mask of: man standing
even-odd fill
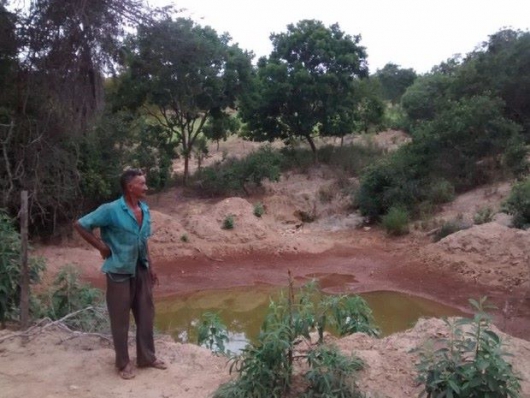
[[[102,205],[94,211],[84,216],[74,223],[74,227],[85,240],[100,252],[104,262],[101,270],[106,274],[107,286],[106,297],[116,357],[115,363],[119,374],[123,379],[132,379],[135,375],[129,359],[128,348],[128,338],[130,311],[132,311],[137,328],[136,341],[138,367],[153,367],[159,369],[166,369],[166,364],[155,356],[154,340],[153,336],[154,308],[152,289],[154,284],[158,279],[153,269],[148,250],[148,239],[151,234],[151,220],[148,206],[140,200],[145,199],[147,191],[146,178],[142,171],[137,169],[128,169],[121,175],[120,182],[123,196],[115,201]],[[97,238],[93,233],[94,228],[100,228],[101,239]]]

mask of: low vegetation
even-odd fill
[[[518,398],[520,390],[519,378],[514,372],[512,367],[506,359],[510,354],[503,350],[503,344],[500,338],[491,328],[491,317],[484,311],[488,309],[485,297],[479,301],[469,300],[476,312],[472,319],[463,318],[455,321],[446,321],[450,330],[449,338],[432,341],[419,349],[420,361],[417,366],[419,374],[417,379],[424,387],[422,395],[429,398],[442,397],[468,398],[477,397],[491,397]]]
[[[513,225],[518,228],[525,229],[530,228],[530,178],[527,179],[514,185],[509,195],[502,208],[509,214],[513,215]]]
[[[230,371],[238,374],[237,379],[221,386],[213,396],[219,398],[250,397],[282,397],[296,383],[306,385],[301,397],[361,397],[356,385],[354,375],[356,371],[362,368],[362,362],[358,358],[345,356],[334,347],[324,344],[324,331],[330,327],[342,336],[357,332],[362,332],[372,335],[377,335],[378,331],[373,325],[371,311],[365,301],[358,296],[323,296],[315,283],[304,286],[295,294],[291,281],[288,293],[280,295],[279,299],[270,303],[269,310],[256,342],[248,344],[239,355],[232,356]],[[214,330],[223,333],[221,328],[209,318],[207,329],[210,333]],[[294,371],[296,365],[304,369],[303,380],[295,380]],[[318,342],[316,346],[309,344],[312,332],[316,333]],[[215,342],[216,338],[212,336],[202,340]],[[304,345],[308,349],[300,349]]]

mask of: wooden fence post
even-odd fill
[[[29,325],[29,282],[28,251],[28,192],[24,190],[21,193],[20,230],[21,228],[21,262],[20,285],[21,289],[20,304],[20,320],[22,329],[26,329]]]

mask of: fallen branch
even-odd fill
[[[90,306],[85,308],[78,310],[66,315],[58,320],[53,321],[49,318],[45,318],[38,321],[37,324],[31,327],[25,331],[11,334],[0,338],[0,343],[1,343],[10,339],[20,337],[25,338],[29,338],[41,333],[48,328],[52,326],[56,326],[59,327],[65,331],[74,334],[72,338],[84,336],[96,336],[108,341],[112,341],[107,337],[98,333],[84,332],[74,331],[67,326],[64,321],[77,315],[82,312],[96,309],[92,306]],[[45,325],[41,326],[44,322],[50,322]]]

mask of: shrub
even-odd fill
[[[256,186],[261,186],[263,180],[277,181],[280,175],[283,158],[279,152],[274,150],[269,146],[265,146],[241,159],[230,158],[203,169],[200,175],[200,179],[198,186],[202,193],[212,196],[218,195],[239,194],[243,193],[248,194],[246,185],[249,184]]]
[[[259,202],[254,205],[254,208],[253,213],[256,217],[260,218],[265,212],[265,210],[263,204],[260,202]]]
[[[304,376],[306,380],[310,383],[311,389],[301,397],[313,398],[320,397],[359,398],[363,396],[356,388],[352,375],[355,372],[363,369],[363,363],[359,358],[353,357],[347,357],[341,354],[339,350],[333,346],[316,346],[318,347],[310,351],[307,356],[307,362],[309,366],[309,370]]]
[[[513,224],[516,228],[527,229],[530,227],[530,177],[528,179],[522,182],[515,184],[512,188],[509,196],[502,206],[503,210],[509,214],[513,215]]]
[[[470,227],[462,221],[457,219],[455,219],[444,223],[437,232],[433,235],[433,241],[436,242],[446,237],[447,236],[464,229],[466,229]]]
[[[181,234],[180,240],[185,243],[189,242],[189,238],[187,234],[186,233],[182,235]]]
[[[478,210],[475,214],[473,218],[475,224],[478,225],[491,222],[493,219],[494,212],[493,212],[492,208],[488,207],[483,207]]]
[[[438,179],[430,185],[428,194],[427,198],[431,203],[436,204],[440,204],[449,202],[453,200],[455,195],[455,189],[453,185],[448,181],[444,179]]]
[[[222,229],[229,230],[233,229],[234,227],[234,216],[232,215],[227,215],[223,221],[222,228]]]
[[[519,378],[515,375],[511,365],[504,359],[508,354],[502,348],[502,342],[498,335],[491,330],[491,317],[484,312],[486,297],[479,301],[469,300],[476,312],[473,319],[461,319],[455,322],[446,321],[451,330],[449,338],[436,342],[442,346],[433,352],[432,343],[419,349],[420,361],[417,367],[419,373],[418,380],[424,387],[424,393],[429,397],[489,397],[518,398],[520,389]]]
[[[0,210],[0,322],[3,326],[8,319],[17,319],[19,312],[18,307],[20,303],[20,280],[21,276],[20,271],[21,243],[20,237],[10,217]],[[29,260],[30,283],[35,283],[39,281],[41,272],[45,269],[45,264],[43,260],[34,258]]]
[[[225,354],[226,352],[225,344],[228,340],[228,332],[226,327],[222,322],[218,314],[208,312],[203,314],[197,329],[198,340],[198,344],[211,350],[212,352],[217,353]]]
[[[267,397],[280,398],[292,385],[294,350],[300,339],[310,340],[310,332],[317,331],[319,336],[319,342],[322,343],[324,330],[329,326],[334,326],[343,335],[360,331],[377,336],[377,329],[373,328],[371,311],[364,300],[359,297],[337,296],[329,298],[323,298],[316,283],[305,284],[295,296],[292,280],[286,297],[282,293],[277,301],[271,301],[267,315],[256,343],[252,343],[243,349],[241,355],[231,358],[230,372],[234,371],[240,374],[238,378],[220,387],[213,396],[217,398],[250,398]],[[310,367],[304,378],[310,383],[305,397],[356,397],[357,391],[355,384],[351,378],[351,374],[362,367],[362,362],[356,358],[347,358],[334,348],[320,345],[316,348],[310,348],[308,353],[297,355],[296,360],[305,359]]]
[[[382,217],[382,223],[384,227],[388,234],[396,236],[407,234],[409,230],[408,226],[409,218],[408,212],[406,210],[399,207],[392,207],[387,214]]]
[[[84,331],[93,331],[108,330],[108,318],[103,303],[103,297],[101,291],[86,284],[80,282],[79,273],[73,266],[67,265],[60,270],[48,291],[41,295],[34,302],[34,311],[41,317],[48,317],[53,320],[57,320],[74,313],[78,312],[75,316],[71,316],[63,322],[73,329]]]

